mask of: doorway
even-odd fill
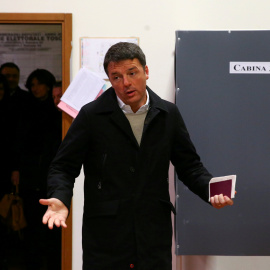
[[[59,27],[61,31],[61,38],[62,42],[61,47],[61,73],[62,85],[63,93],[68,86],[70,82],[70,59],[71,55],[72,27],[72,14],[64,14],[60,13],[48,14],[43,14],[7,13],[2,13],[0,16],[0,24],[17,25],[42,26],[43,25],[53,26],[54,25]],[[70,217],[67,221],[68,228],[62,231],[62,252],[61,261],[62,269],[68,270],[72,270],[72,220]],[[72,121],[71,117],[64,113],[62,113],[62,138],[64,137]]]

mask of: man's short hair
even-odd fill
[[[107,69],[110,62],[118,62],[124,60],[128,60],[128,59],[132,60],[136,58],[138,59],[144,70],[146,63],[146,59],[144,54],[140,47],[136,44],[127,42],[120,42],[110,47],[105,56],[103,65],[106,73],[108,76],[108,71]]]
[[[11,62],[7,62],[3,64],[2,64],[0,68],[0,72],[2,72],[3,69],[7,67],[9,68],[13,68],[17,69],[17,70],[20,74],[20,69],[19,68],[15,63]]]

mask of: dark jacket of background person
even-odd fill
[[[16,166],[21,175],[21,179],[20,184],[22,191],[29,190],[42,190],[46,192],[46,178],[49,165],[54,156],[61,141],[61,122],[59,122],[59,113],[54,105],[51,92],[56,79],[49,71],[41,69],[37,69],[30,74],[27,80],[26,85],[29,91],[29,104],[26,117],[21,119],[16,144],[17,151]],[[38,99],[32,94],[31,83],[34,78],[37,78],[40,83],[48,86],[48,93],[46,99]]]
[[[39,198],[46,196],[47,190],[47,175],[49,166],[61,142],[61,122],[59,122],[59,111],[55,108],[52,97],[52,87],[55,82],[55,78],[48,70],[38,69],[29,74],[26,84],[30,94],[28,115],[20,123],[19,134],[16,147],[17,151],[16,160],[16,167],[20,174],[20,193],[23,199],[26,219],[28,225],[25,230],[26,255],[25,256],[28,269],[41,269],[44,255],[53,259],[47,261],[49,269],[60,269],[61,255],[60,229],[52,232],[46,227],[42,225],[40,221],[44,212],[44,208],[38,202]],[[39,98],[35,97],[32,91],[32,85],[33,79],[37,80],[39,84],[46,85],[48,91],[45,97]]]
[[[20,181],[21,188],[26,189],[38,189],[47,190],[46,183],[47,172],[49,165],[52,160],[61,141],[61,134],[59,130],[60,129],[58,119],[58,112],[54,106],[51,96],[48,96],[47,100],[41,101],[31,97],[30,102],[30,106],[31,110],[28,115],[27,119],[22,120],[21,127],[21,136],[20,152],[19,169],[23,173],[22,177],[26,177],[25,181]]]
[[[3,75],[0,74],[0,83],[2,91],[4,91],[3,97],[0,101],[0,201],[5,193],[11,193],[11,177],[10,154],[10,136],[12,135],[10,130],[12,127],[12,123],[10,123],[10,112],[9,108],[10,102],[10,98],[8,86],[6,79]]]
[[[179,111],[175,105],[160,98],[147,87],[150,98],[150,108],[146,118],[140,147],[137,142],[127,119],[118,105],[114,89],[110,88],[95,101],[84,106],[72,124],[50,168],[48,180],[48,197],[59,198],[69,209],[74,181],[79,174],[83,163],[85,176],[84,189],[83,242],[83,269],[107,270],[112,269],[130,269],[130,264],[135,264],[135,269],[144,270],[156,269],[163,270],[171,270],[171,247],[172,235],[171,212],[174,208],[170,201],[168,186],[168,171],[171,160],[179,177],[189,189],[206,201],[208,200],[208,183],[212,177],[203,166],[191,141]]]
[[[4,116],[8,124],[7,128],[9,136],[8,140],[8,144],[10,159],[11,157],[9,166],[12,171],[18,170],[18,166],[19,166],[18,162],[19,157],[18,148],[17,148],[20,143],[21,139],[21,129],[24,129],[21,124],[26,122],[29,116],[30,108],[30,96],[27,91],[23,90],[18,87],[18,88],[14,94],[8,98],[8,107]]]
[[[19,129],[20,121],[26,117],[26,112],[29,107],[29,93],[17,87],[11,93],[6,75],[0,74],[0,83],[4,88],[5,93],[4,97],[0,102],[0,201],[4,195],[15,191],[15,188],[12,184],[11,180],[12,171],[16,170],[17,164],[13,161],[18,159],[18,153],[16,147],[16,141],[20,140],[18,131]],[[7,225],[5,221],[0,220],[0,269],[7,269],[10,262],[17,256],[23,242],[20,240],[18,232],[13,232]]]
[[[23,90],[19,87],[20,69],[15,63],[11,62],[7,62],[2,64],[0,68],[0,73],[5,76],[9,91],[8,110],[4,116],[9,124],[8,129],[9,135],[8,144],[10,156],[15,159],[9,163],[13,172],[17,170],[16,165],[17,167],[16,158],[17,152],[16,145],[17,147],[16,141],[18,140],[19,132],[18,128],[21,122],[21,120],[26,118],[29,107],[29,95],[28,91]]]

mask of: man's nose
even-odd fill
[[[130,82],[127,76],[123,76],[123,82],[125,86],[129,86],[130,84]]]

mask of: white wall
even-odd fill
[[[148,84],[157,94],[170,101],[174,101],[174,52],[175,30],[231,30],[254,29],[270,29],[270,18],[269,14],[270,2],[266,0],[202,0],[198,1],[192,0],[187,1],[179,0],[139,0],[135,1],[119,0],[112,1],[108,0],[48,0],[44,1],[30,0],[14,0],[10,1],[1,1],[0,12],[21,13],[33,12],[38,13],[73,13],[73,38],[72,71],[74,77],[79,69],[79,37],[118,37],[139,36],[140,44],[147,57],[147,61],[150,71],[150,77]],[[232,270],[241,269],[249,270],[253,269],[268,270],[270,262],[269,257],[197,257],[184,257],[182,270],[222,270],[228,269]],[[80,223],[82,196],[83,178],[81,175],[76,183],[74,199],[74,222],[73,269],[80,269],[81,260],[80,239]]]

